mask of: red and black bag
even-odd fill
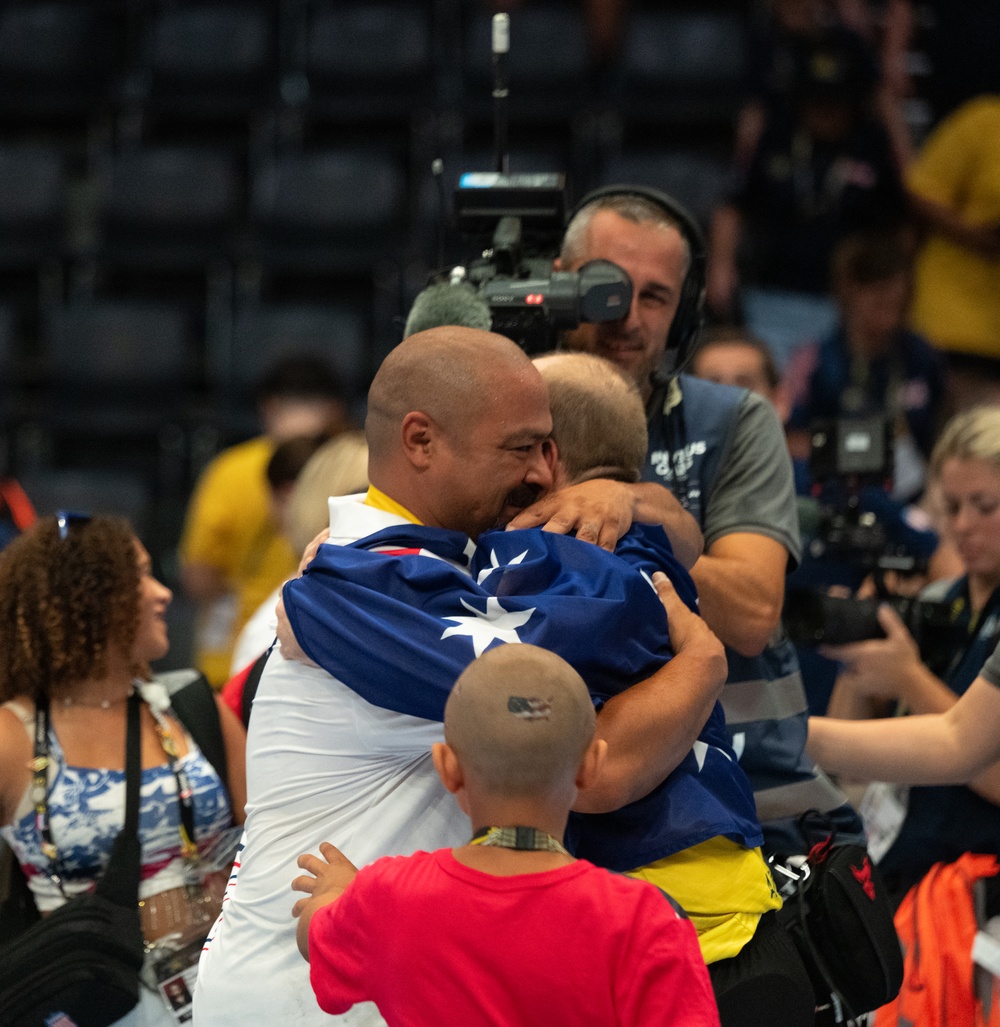
[[[797,869],[794,890],[777,916],[792,935],[812,979],[820,1006],[828,995],[838,1022],[854,1019],[894,999],[903,981],[903,957],[893,921],[893,910],[882,881],[864,846],[853,844],[836,845],[833,831],[811,847],[804,864]]]

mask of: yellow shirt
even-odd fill
[[[658,886],[682,906],[695,927],[704,960],[708,964],[737,955],[753,936],[761,915],[770,910],[779,909],[782,903],[760,849],[747,849],[726,838],[719,836],[628,873]]]
[[[984,258],[932,232],[917,258],[911,316],[912,327],[943,349],[1000,359],[1000,261]],[[915,194],[952,209],[970,224],[1000,226],[1000,96],[982,96],[963,105],[937,126],[907,174],[907,185]]]
[[[262,436],[222,451],[205,469],[189,504],[179,554],[182,564],[211,566],[221,572],[235,596],[235,610],[231,627],[198,647],[196,663],[213,685],[219,687],[228,679],[230,655],[237,636],[248,619],[283,581],[295,574],[299,559],[271,517],[269,488],[265,471],[274,449],[274,442]]]

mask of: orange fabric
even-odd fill
[[[20,484],[14,479],[0,479],[0,499],[10,512],[14,524],[19,531],[24,531],[35,523],[37,516],[33,506]]]
[[[971,886],[980,878],[995,876],[1000,870],[995,856],[967,853],[951,864],[936,864],[907,894],[893,919],[904,950],[904,980],[897,999],[876,1011],[873,1027],[987,1027],[974,990],[971,951],[977,927]]]

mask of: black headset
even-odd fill
[[[680,301],[667,338],[665,365],[656,378],[671,377],[682,370],[693,354],[704,320],[705,279],[706,275],[706,247],[703,233],[695,218],[676,200],[666,193],[648,186],[629,184],[620,184],[596,188],[581,199],[570,214],[567,224],[584,208],[595,201],[608,197],[633,196],[643,199],[662,209],[678,226],[688,245],[690,253],[690,265],[682,286]]]

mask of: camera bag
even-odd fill
[[[75,896],[0,949],[0,1007],[5,1027],[44,1027],[55,1024],[73,1024],[77,1027],[109,1027],[138,1004],[144,948],[138,904],[141,853],[138,832],[141,766],[140,751],[140,696],[136,693],[129,698],[126,758],[126,813],[124,825],[115,841],[106,870],[92,893]],[[47,731],[36,731],[35,760],[46,759],[47,751],[39,751],[41,738]]]
[[[864,846],[853,844],[835,844],[833,831],[812,846],[796,878],[793,892],[779,912],[779,920],[791,934],[812,979],[819,1005],[823,1005],[828,995],[838,1021],[852,1020],[889,1002],[897,995],[903,980],[903,957],[893,921],[893,910],[882,881]]]

